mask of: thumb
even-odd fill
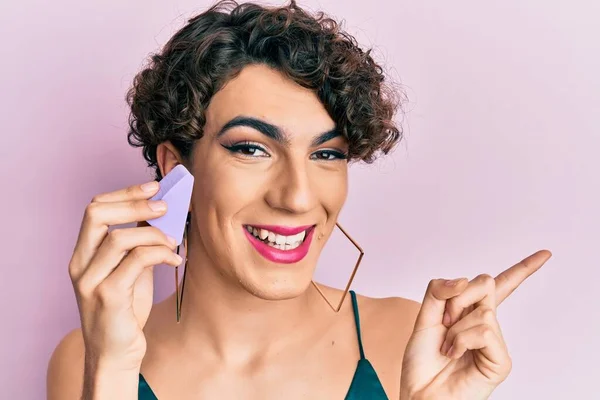
[[[463,292],[468,285],[468,278],[459,278],[454,280],[436,279],[430,281],[423,299],[421,307],[415,323],[414,332],[441,324],[445,310],[446,301],[451,298]]]

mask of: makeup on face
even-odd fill
[[[285,264],[297,263],[303,259],[309,251],[315,229],[315,225],[293,227],[268,225],[244,225],[244,231],[245,235],[257,252],[271,262]]]
[[[255,117],[245,116],[237,116],[225,124],[215,136],[222,141],[221,145],[232,153],[242,154],[247,157],[254,158],[258,157],[267,158],[271,157],[271,152],[268,147],[258,142],[247,140],[238,141],[229,139],[222,140],[227,132],[237,127],[245,127],[262,134],[262,136],[286,148],[290,147],[292,141],[290,135],[284,132],[282,128]],[[347,144],[344,139],[344,145],[340,147],[318,149],[311,154],[311,159],[326,161],[346,160],[347,156]],[[336,128],[332,128],[313,137],[309,147],[315,148],[342,136]]]
[[[194,217],[195,240],[198,247],[197,260],[205,256],[204,272],[212,267],[217,273],[211,275],[239,285],[250,293],[261,293],[270,298],[289,298],[290,294],[300,295],[305,289],[325,242],[317,240],[319,233],[331,230],[346,199],[349,143],[314,92],[287,80],[264,65],[246,68],[213,96],[205,114],[206,119],[202,138],[195,143],[192,158],[195,178]]]
[[[280,158],[276,155],[279,149],[289,149],[292,145],[293,137],[281,127],[254,117],[244,116],[238,116],[227,122],[216,135],[222,147],[239,157],[249,160],[260,162],[268,160],[275,154],[275,161]],[[242,225],[246,237],[255,250],[268,261],[283,264],[290,264],[300,262],[308,253],[312,242],[312,238],[315,225],[300,226],[258,225],[247,225]],[[327,165],[337,169],[340,161],[346,161],[347,144],[342,138],[338,130],[331,128],[314,136],[307,142],[309,157],[323,167]],[[340,147],[320,147],[331,142],[343,145]],[[256,139],[264,138],[271,142],[271,146],[267,146]],[[246,132],[234,129],[237,127],[246,127]]]

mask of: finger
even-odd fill
[[[123,260],[115,270],[101,284],[112,288],[116,291],[123,293],[130,293],[139,277],[146,268],[161,264],[175,266],[179,266],[182,262],[182,257],[172,251],[169,247],[161,246],[140,246],[131,251]]]
[[[484,305],[480,305],[463,318],[450,327],[446,334],[445,339],[440,350],[443,355],[446,355],[446,353],[454,341],[458,333],[479,325],[486,325],[490,326],[499,338],[502,338],[501,330],[497,320],[496,313],[494,309]]]
[[[446,327],[450,327],[460,319],[464,311],[471,306],[474,308],[480,305],[484,305],[490,308],[496,309],[495,290],[495,282],[494,278],[486,274],[481,274],[470,281],[463,292],[447,301],[445,313],[443,319],[443,323]]]
[[[83,273],[87,286],[95,287],[108,277],[126,255],[126,253],[131,251],[140,246],[156,246],[161,245],[171,249],[171,253],[176,247],[176,240],[168,238],[160,229],[150,226],[148,227],[143,227],[116,229],[110,232],[103,241],[86,269]]]
[[[89,204],[86,209],[80,232],[69,269],[71,276],[76,277],[80,275],[85,267],[90,261],[98,248],[106,236],[110,225],[124,224],[139,221],[143,221],[154,218],[160,217],[166,213],[167,204],[163,201],[133,200],[134,201],[112,202],[94,202]]]
[[[148,199],[158,192],[160,185],[156,180],[139,185],[134,185],[114,191],[96,195],[92,200],[92,202],[118,202],[132,200],[137,200]]]
[[[495,279],[496,283],[496,304],[498,305],[502,303],[506,298],[512,294],[521,283],[539,269],[549,260],[552,254],[549,250],[540,250],[499,274]]]
[[[466,287],[468,282],[467,278],[459,278],[454,280],[436,279],[430,281],[423,299],[421,307],[415,323],[414,332],[424,329],[441,324],[445,308],[446,301],[462,292]]]
[[[472,327],[457,334],[453,343],[448,352],[447,356],[452,359],[458,359],[462,357],[467,350],[479,350],[484,357],[496,366],[500,366],[505,365],[508,361],[508,353],[506,347],[503,342],[494,332],[490,326],[482,324]]]

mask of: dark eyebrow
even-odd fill
[[[277,126],[254,117],[244,116],[236,116],[224,125],[219,131],[216,136],[217,138],[223,135],[228,130],[234,127],[241,126],[246,126],[256,130],[268,137],[284,145],[289,145],[289,139],[285,133]],[[342,134],[335,128],[330,130],[319,135],[313,139],[312,146],[318,146]]]
[[[255,129],[268,137],[282,144],[287,144],[289,140],[278,127],[265,121],[253,117],[241,116],[236,116],[224,125],[216,135],[217,138],[223,135],[228,130],[234,127],[241,126],[246,126]]]
[[[315,147],[327,142],[341,135],[340,131],[336,128],[334,128],[330,130],[321,134],[314,138],[312,142],[312,146]]]

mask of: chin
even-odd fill
[[[247,290],[257,297],[264,300],[273,301],[287,300],[296,298],[304,294],[308,288],[311,282],[310,280],[301,282],[292,282],[284,280],[282,281],[271,282],[268,284],[264,282],[257,285],[248,285]]]
[[[251,293],[258,298],[271,301],[292,299],[303,295],[310,286],[316,264],[315,255],[311,254],[299,263],[292,264],[274,263],[265,259],[259,255],[255,254],[251,257],[252,262],[246,262],[239,264],[238,275],[238,282],[245,290]]]

